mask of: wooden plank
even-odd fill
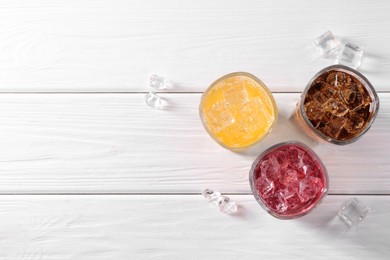
[[[173,81],[174,85],[169,91],[202,91],[213,81],[224,74],[235,71],[248,71],[258,76],[274,91],[301,91],[311,77],[321,68],[334,63],[334,56],[324,60],[313,55],[310,45],[316,37],[330,29],[343,41],[349,41],[365,47],[366,53],[361,69],[377,89],[383,91],[389,91],[390,46],[390,2],[385,0],[367,1],[320,1],[304,0],[290,5],[282,0],[259,1],[243,0],[239,2],[219,0],[214,1],[200,0],[167,1],[149,0],[104,0],[97,2],[93,0],[68,1],[56,0],[50,1],[4,0],[0,2],[0,91],[25,91],[29,92],[46,91],[103,91],[107,92],[124,91],[145,91],[149,74],[154,73],[165,75]]]
[[[358,142],[342,147],[333,145],[319,144],[307,137],[290,118],[299,98],[299,94],[275,94],[280,113],[278,124],[271,134],[258,145],[242,153],[235,153],[218,146],[205,132],[198,116],[199,94],[165,94],[164,98],[169,103],[168,110],[155,110],[144,105],[144,94],[2,94],[0,100],[0,193],[93,192],[158,193],[199,192],[208,186],[226,192],[249,193],[248,174],[250,166],[258,154],[270,146],[282,141],[299,140],[311,146],[319,155],[327,166],[330,176],[330,193],[388,194],[390,189],[390,165],[388,160],[390,136],[390,94],[380,94],[381,108],[377,120],[370,131]]]
[[[0,196],[0,211],[2,218],[0,225],[0,258],[5,259],[189,259],[257,259],[261,258],[274,259],[348,259],[387,259],[390,252],[390,229],[388,224],[390,201],[390,196],[359,196],[360,200],[371,207],[372,211],[356,229],[348,229],[335,215],[348,196],[329,196],[315,211],[300,219],[283,221],[273,218],[260,208],[251,195],[230,196],[241,205],[240,213],[237,217],[221,214],[212,204],[208,204],[200,195],[186,196],[177,196]]]

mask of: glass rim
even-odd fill
[[[199,115],[202,123],[209,136],[216,142],[223,147],[230,150],[235,151],[239,151],[250,147],[258,143],[270,133],[275,126],[278,120],[278,109],[274,98],[272,93],[266,85],[258,78],[251,73],[239,71],[240,72],[235,72],[229,73],[220,77],[211,83],[208,88],[204,91],[201,97],[199,108]],[[250,144],[245,146],[235,147],[231,147],[226,145],[216,138],[209,128],[206,122],[205,122],[202,105],[205,97],[209,92],[212,88],[220,82],[226,79],[232,77],[236,76],[245,76],[255,81],[267,94],[271,102],[274,113],[274,119],[268,130],[254,142]]]
[[[329,188],[329,181],[328,172],[325,166],[322,161],[316,153],[309,147],[303,143],[298,141],[286,141],[274,145],[268,148],[259,155],[252,164],[249,174],[249,180],[252,193],[258,203],[266,212],[275,217],[279,219],[286,220],[298,218],[303,216],[309,213],[322,203],[328,192]],[[254,175],[254,171],[259,161],[265,157],[270,152],[280,147],[285,146],[291,144],[295,145],[305,149],[316,159],[320,166],[323,174],[324,182],[324,186],[321,192],[321,196],[303,211],[298,214],[282,215],[275,212],[267,206],[259,195],[256,189],[255,184]]]
[[[305,88],[301,95],[301,98],[299,106],[299,111],[305,123],[312,131],[315,135],[319,137],[323,140],[335,144],[340,145],[344,145],[352,143],[358,140],[365,133],[370,129],[376,118],[378,113],[380,104],[378,95],[376,91],[372,85],[364,75],[357,71],[349,67],[340,64],[336,64],[324,68],[315,74],[308,83]],[[370,97],[372,98],[373,110],[372,115],[369,122],[363,130],[359,134],[352,138],[347,140],[341,140],[335,139],[325,135],[320,131],[313,127],[304,110],[304,100],[309,89],[314,81],[322,74],[333,69],[344,72],[350,74],[358,79],[369,93]]]

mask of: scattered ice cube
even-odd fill
[[[229,197],[223,196],[222,196],[220,200],[218,202],[218,206],[221,212],[225,213],[226,214],[233,214],[237,212],[238,207],[236,203],[237,202],[232,201]]]
[[[321,55],[328,55],[335,51],[339,48],[340,44],[339,41],[337,41],[331,31],[328,31],[321,35],[322,36],[317,37],[313,43],[313,45],[317,48]]]
[[[147,105],[153,108],[158,109],[162,109],[163,107],[163,103],[162,99],[158,95],[153,92],[149,92],[145,97],[145,101]]]
[[[355,198],[353,198],[346,201],[346,202],[339,211],[338,215],[342,221],[343,220],[348,226],[355,226],[359,224],[367,215],[370,211],[370,208],[362,203],[359,199]]]
[[[361,64],[362,59],[364,52],[364,48],[353,44],[351,43],[345,43],[342,47],[337,57],[336,63],[348,66],[352,68],[357,69]]]
[[[225,196],[222,196],[220,192],[213,191],[212,189],[206,188],[202,193],[202,194],[208,201],[213,203],[218,206],[219,210],[224,213],[227,214],[233,214],[237,212],[238,207],[236,202],[232,201],[229,197]]]
[[[150,86],[158,90],[164,89],[166,88],[168,84],[168,80],[163,77],[153,74],[150,77]]]
[[[209,202],[218,203],[218,202],[221,198],[222,197],[220,192],[216,192],[211,189],[207,188],[202,192],[202,194]]]

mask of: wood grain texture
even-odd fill
[[[390,196],[359,196],[360,200],[371,207],[372,211],[356,229],[348,229],[335,215],[348,196],[328,196],[321,206],[308,215],[300,219],[284,221],[273,218],[260,208],[251,195],[231,196],[240,206],[240,215],[230,216],[221,213],[200,195],[186,196],[70,196],[0,196],[0,212],[2,219],[0,226],[0,258],[5,259],[118,259],[191,259],[313,259],[388,259],[390,252],[390,229],[388,224],[390,201]]]
[[[181,1],[137,0],[100,0],[55,1],[39,0],[3,0],[0,4],[0,91],[20,92],[55,91],[108,92],[125,91],[145,91],[149,74],[155,73],[164,75],[172,80],[174,85],[169,91],[185,92],[190,91],[202,91],[219,76],[234,71],[248,71],[258,76],[274,91],[301,91],[313,75],[322,68],[334,63],[334,56],[326,59],[316,57],[312,52],[310,45],[317,36],[330,29],[339,38],[365,47],[366,53],[361,70],[379,91],[388,91],[390,79],[390,30],[390,2],[385,0],[365,1],[350,0],[346,1],[322,1],[304,0],[293,4],[283,0],[263,1],[185,0]]]
[[[294,3],[281,0],[268,1],[146,0],[49,0],[1,0],[0,8],[0,259],[82,259],[146,259],[150,260],[201,259],[389,259],[390,251],[390,195],[390,163],[388,159],[390,138],[390,48],[390,2],[383,0],[368,1],[304,0]],[[291,118],[299,93],[275,93],[280,115],[279,122],[273,132],[258,145],[242,153],[233,153],[218,146],[204,131],[198,116],[199,93],[220,75],[235,71],[247,71],[259,77],[275,92],[301,92],[311,77],[320,69],[334,63],[335,57],[321,58],[310,45],[314,38],[329,29],[344,42],[348,41],[365,47],[366,52],[361,70],[380,93],[381,107],[377,120],[370,131],[358,142],[344,147],[316,143],[303,133]],[[330,177],[330,194],[316,210],[301,219],[286,221],[277,220],[264,212],[249,193],[248,170],[258,154],[273,144],[288,140],[297,140],[306,143],[318,153],[327,167]],[[373,210],[357,229],[349,229],[335,216],[339,208],[350,196],[341,194],[355,194]],[[166,76],[172,84],[163,95],[166,105],[166,110],[153,110],[145,105],[143,92],[148,91],[148,76],[153,73]],[[243,193],[229,196],[240,204],[239,214],[233,217],[222,214],[199,194],[206,186],[229,194]],[[95,92],[81,94],[70,92]]]
[[[167,110],[155,110],[145,106],[144,94],[0,94],[0,193],[69,193],[98,192],[109,193],[113,192],[138,193],[197,193],[207,187],[226,192],[249,193],[248,172],[253,160],[266,148],[281,141],[296,140],[306,143],[316,151],[327,167],[330,175],[330,192],[346,194],[389,194],[390,186],[390,164],[388,160],[388,145],[390,141],[390,94],[380,93],[381,106],[378,118],[368,133],[358,142],[345,146],[340,146],[318,143],[307,137],[290,117],[299,98],[298,94],[275,94],[280,113],[278,124],[271,134],[258,145],[242,153],[235,153],[222,148],[209,137],[201,124],[198,114],[199,94],[163,94],[164,99],[167,103]]]

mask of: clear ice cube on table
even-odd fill
[[[202,193],[202,194],[209,202],[213,202],[216,206],[217,205],[220,211],[226,214],[233,214],[237,212],[238,208],[237,203],[233,201],[228,197],[226,196],[222,196],[220,192],[213,191],[212,189],[206,188]]]
[[[202,192],[202,195],[210,202],[218,203],[218,202],[221,198],[222,197],[220,192],[216,192],[211,189],[207,188]]]
[[[361,64],[362,59],[364,52],[364,48],[353,44],[351,43],[345,43],[342,47],[337,57],[336,63],[348,66],[352,68],[357,69]]]
[[[158,109],[162,109],[163,105],[162,99],[158,95],[153,92],[149,92],[145,97],[145,101],[147,105],[153,108]]]
[[[218,202],[218,206],[221,212],[225,213],[226,214],[232,214],[236,213],[238,208],[236,202],[233,201],[229,198],[225,196],[222,196],[220,200]]]
[[[339,211],[338,214],[341,220],[342,220],[350,227],[358,225],[360,221],[362,221],[367,215],[370,211],[370,208],[362,203],[359,199],[355,198],[353,198],[346,201],[346,202]]]
[[[322,36],[317,37],[313,43],[313,45],[317,48],[321,55],[327,55],[332,53],[338,49],[340,45],[339,40],[338,42],[330,30],[328,31],[321,35]]]
[[[164,89],[166,88],[168,84],[168,80],[163,77],[153,74],[150,77],[150,86],[155,89],[160,90],[160,89]]]

